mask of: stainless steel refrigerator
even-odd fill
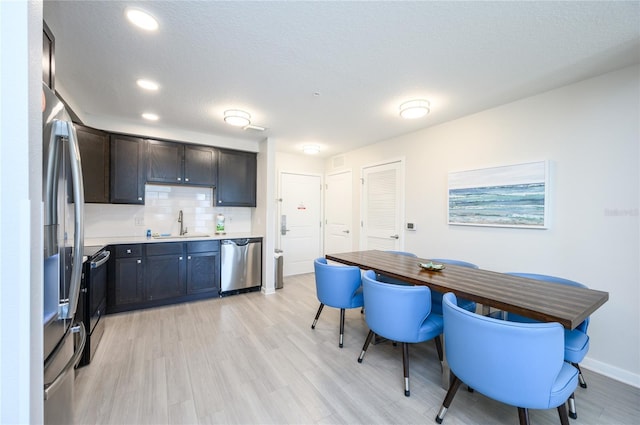
[[[63,104],[51,90],[43,84],[42,104],[43,116],[43,175],[44,271],[43,326],[44,342],[43,346],[44,382],[44,424],[73,424],[74,368],[82,354],[86,337],[83,324],[75,325],[73,321],[77,305],[82,271],[84,234],[83,227],[84,197],[81,165],[75,129]]]

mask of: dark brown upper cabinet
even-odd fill
[[[151,140],[147,140],[148,147],[147,156],[147,176],[146,181],[152,183],[181,184],[183,177],[183,164],[184,148],[182,144],[173,142]]]
[[[152,183],[201,185],[214,187],[216,183],[216,169],[217,161],[215,149],[207,146],[193,145],[164,141],[148,140],[147,173],[147,182]]]
[[[110,147],[109,134],[105,132],[77,124],[75,125],[83,172],[84,195],[85,203],[110,203]]]
[[[43,55],[42,66],[43,76],[42,74],[43,81],[51,90],[55,90],[55,39],[52,32],[43,20]]]
[[[134,137],[118,135],[112,134],[110,140],[110,197],[111,203],[138,204],[144,204],[145,182],[145,172],[146,146],[143,139]]]
[[[256,201],[257,158],[255,153],[220,149],[218,152],[219,156],[218,163],[218,185],[216,191],[216,198],[215,205],[220,206],[233,206],[256,207]]]
[[[184,183],[186,184],[210,186],[215,187],[217,182],[217,150],[211,147],[196,145],[184,145]]]

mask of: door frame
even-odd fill
[[[405,177],[406,171],[406,160],[404,156],[400,157],[396,157],[381,161],[362,165],[360,169],[360,183],[359,187],[360,191],[360,208],[359,245],[359,249],[362,250],[365,245],[366,239],[364,231],[365,194],[364,191],[364,170],[370,168],[396,163],[400,164],[399,176],[401,180],[399,193],[400,197],[399,227],[398,235],[400,236],[399,239],[398,250],[404,250],[405,242],[405,231],[404,227],[405,217],[405,206],[406,202],[405,198],[406,186],[406,181]]]

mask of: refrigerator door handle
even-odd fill
[[[86,330],[83,323],[79,321],[78,325],[70,330],[75,333],[80,333],[80,343],[71,359],[67,363],[60,373],[56,377],[52,382],[44,385],[44,400],[48,400],[55,392],[65,379],[68,373],[73,373],[75,367],[78,363],[84,351],[84,347],[86,342]]]
[[[64,319],[73,319],[76,311],[81,283],[81,277],[83,261],[84,229],[84,193],[81,162],[76,132],[75,128],[71,122],[64,122],[60,121],[59,124],[66,124],[66,135],[68,138],[71,174],[73,186],[74,204],[74,240],[71,281],[69,297],[69,305]]]

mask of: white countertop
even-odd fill
[[[143,236],[123,236],[107,237],[85,238],[84,245],[87,246],[100,246],[126,244],[151,243],[176,242],[184,242],[210,240],[234,239],[253,238],[263,237],[264,236],[248,233],[228,233],[218,235],[214,234],[210,235],[196,236],[185,235],[188,237],[175,237],[147,238]]]

